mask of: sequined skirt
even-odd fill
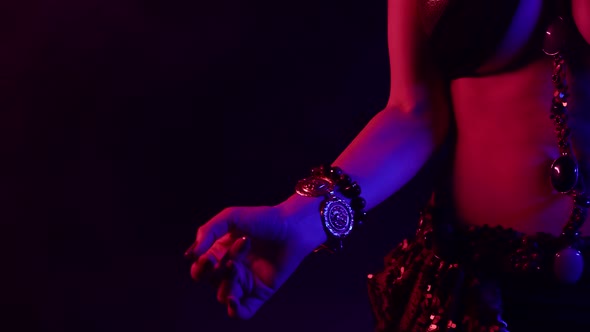
[[[535,329],[567,331],[590,331],[590,238],[582,238],[578,248],[585,259],[585,269],[581,279],[575,284],[557,283],[553,271],[553,258],[561,244],[559,238],[541,232],[535,236],[527,236],[514,230],[497,227],[477,227],[461,228],[453,225],[448,219],[441,223],[432,222],[438,214],[430,208],[423,212],[416,235],[410,239],[405,239],[385,257],[384,268],[376,274],[369,275],[368,282],[369,297],[376,322],[376,331],[420,332],[425,331],[530,331]]]

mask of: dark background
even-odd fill
[[[318,164],[332,161],[372,116],[386,104],[389,86],[386,28],[386,1],[336,0],[287,2],[264,0],[248,1],[129,0],[5,2],[0,5],[0,151],[2,155],[2,295],[2,331],[180,331],[371,331],[372,321],[365,283],[366,275],[381,268],[382,256],[404,236],[411,234],[419,207],[426,197],[419,177],[390,199],[373,210],[366,230],[349,244],[349,251],[339,257],[311,256],[250,322],[230,321],[209,286],[192,283],[182,252],[191,244],[198,226],[227,205],[276,204],[291,194],[296,181]]]

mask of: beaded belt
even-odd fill
[[[560,285],[556,280],[562,280],[554,271],[557,267],[554,257],[563,246],[564,238],[542,233],[533,236],[529,236],[509,228],[484,226],[478,227],[452,226],[449,219],[442,218],[437,208],[423,210],[416,236],[412,239],[404,240],[386,256],[384,269],[378,273],[368,275],[368,288],[376,324],[376,331],[464,331],[468,332],[483,331],[508,331],[508,324],[504,319],[504,295],[502,289],[518,287],[526,293],[532,288],[541,290]],[[577,248],[586,258],[590,257],[590,239],[579,237]],[[590,277],[587,270],[580,278],[578,285],[589,284]]]
[[[452,222],[446,217],[437,215],[437,208],[430,206],[422,212],[418,229],[416,235],[416,241],[422,243],[426,249],[432,249],[437,256],[442,260],[463,265],[468,269],[499,278],[519,276],[535,276],[554,282],[575,283],[581,279],[584,271],[584,256],[586,259],[586,265],[590,266],[590,237],[584,237],[578,236],[575,243],[571,244],[567,238],[540,232],[534,235],[527,235],[511,228],[483,226],[462,226]]]

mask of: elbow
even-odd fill
[[[395,122],[406,131],[427,133],[434,146],[438,146],[444,143],[450,138],[452,131],[453,119],[450,104],[443,100],[438,100],[434,103],[432,99],[424,98],[403,102],[394,101],[389,103],[383,110],[384,116],[390,118]]]
[[[429,94],[427,89],[418,85],[412,85],[412,89],[403,89],[405,91],[400,91],[401,89],[396,89],[395,94],[394,91],[390,92],[390,97],[385,108],[386,111],[399,112],[407,114],[421,114],[426,112],[429,107]]]

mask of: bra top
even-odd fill
[[[435,56],[435,60],[448,79],[482,75],[476,71],[488,59],[493,55],[506,35],[519,4],[519,0],[418,0],[419,10],[422,27],[428,37],[430,50]],[[541,50],[546,27],[559,15],[571,18],[571,1],[555,0],[544,0],[540,16],[532,34],[520,55],[510,63],[510,68],[517,66],[533,56],[539,56],[543,54]]]

